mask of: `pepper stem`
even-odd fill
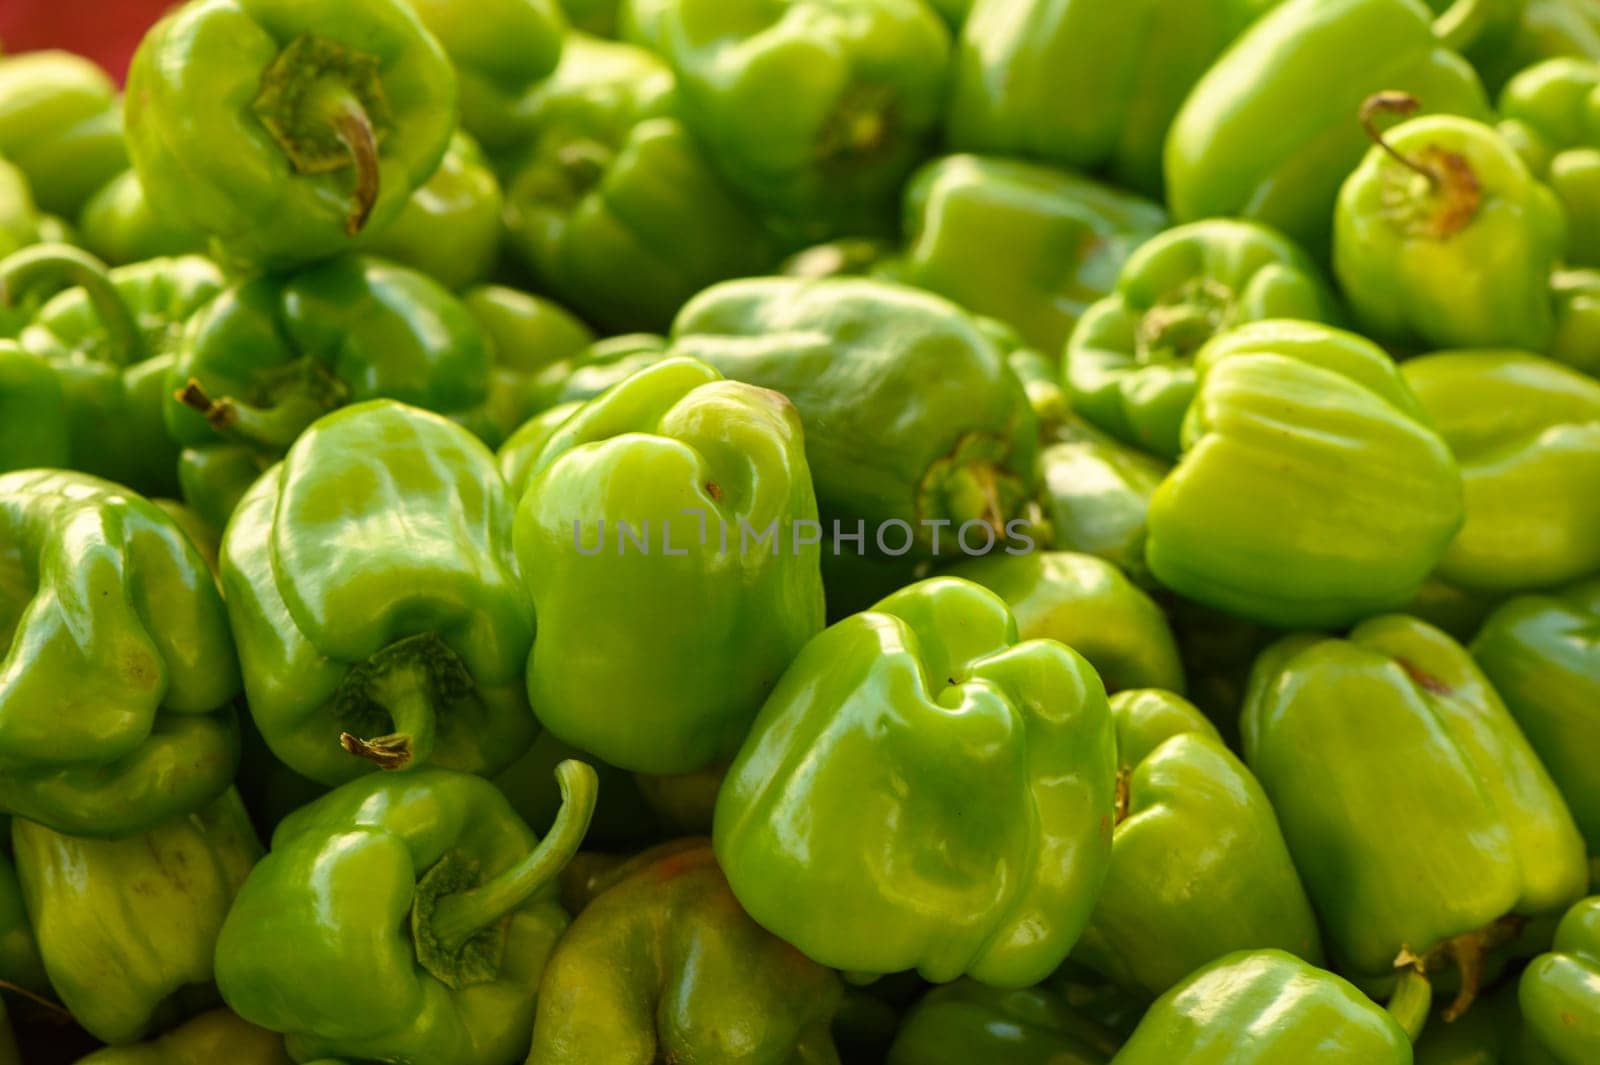
[[[1417,113],[1421,105],[1416,97],[1401,91],[1384,91],[1368,96],[1360,108],[1360,121],[1369,139],[1399,164],[1427,179],[1431,188],[1437,191],[1443,180],[1438,172],[1419,161],[1405,156],[1386,140],[1376,121],[1380,114],[1407,116]]]
[[[1120,826],[1128,816],[1131,804],[1131,769],[1125,765],[1118,769],[1115,780],[1115,805],[1113,826]]]
[[[196,378],[190,378],[183,388],[173,393],[179,402],[201,414],[217,433],[231,440],[274,452],[284,452],[309,425],[338,404],[331,404],[314,389],[292,391],[275,406],[261,407],[245,404],[231,397],[213,398]]]
[[[595,809],[598,785],[596,771],[586,763],[569,759],[557,765],[555,772],[564,801],[545,837],[523,860],[502,874],[473,889],[446,896],[438,901],[430,922],[439,945],[447,952],[457,951],[478,931],[495,923],[554,880],[578,850],[586,834]]]
[[[349,732],[341,732],[340,743],[347,752],[370,761],[383,770],[399,770],[427,760],[432,752],[437,732],[437,718],[433,703],[431,683],[426,671],[419,667],[401,667],[374,677],[367,690],[368,698],[383,708],[390,716],[394,729],[391,733],[371,738],[358,737]]]
[[[72,1014],[59,1002],[45,997],[10,981],[0,981],[0,990],[20,996],[51,1015],[52,1022],[71,1024],[74,1020]]]
[[[377,202],[380,191],[379,151],[375,131],[363,107],[354,94],[343,90],[326,95],[331,127],[347,151],[356,173],[353,205],[344,225],[350,237],[358,236],[365,227]]]
[[[0,263],[0,303],[13,308],[27,292],[46,287],[53,292],[78,286],[84,290],[100,321],[108,340],[107,361],[119,366],[133,365],[145,359],[144,341],[135,317],[112,281],[105,263],[82,250],[63,244],[39,244],[17,251]]]
[[[1387,1010],[1405,1031],[1410,1041],[1415,1044],[1426,1025],[1432,1003],[1433,993],[1431,983],[1416,961],[1401,969],[1397,984],[1387,1004]]]

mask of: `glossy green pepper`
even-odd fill
[[[1184,689],[1184,674],[1173,635],[1159,607],[1111,563],[1096,557],[1056,551],[1037,551],[1020,555],[998,554],[962,563],[944,572],[982,585],[1002,598],[1014,616],[1021,640],[1052,639],[1073,648],[1093,665],[1108,693],[1133,688],[1162,688],[1181,693]]]
[[[1536,175],[1549,184],[1563,208],[1567,224],[1566,262],[1571,266],[1600,267],[1600,55],[1589,60],[1553,59],[1532,67],[1513,78],[1500,97],[1499,108],[1504,120],[1501,129]]]
[[[709,840],[685,840],[648,851],[609,873],[601,882],[603,889],[581,912],[552,955],[540,988],[533,1043],[525,1065],[650,1065],[662,1061],[702,1061],[730,1065],[821,1065],[838,1061],[827,1026],[841,995],[838,977],[758,925],[740,907],[716,863]]]
[[[541,841],[487,779],[430,767],[351,781],[286,818],[273,835],[271,850],[243,884],[218,938],[216,980],[226,1003],[245,1020],[285,1034],[289,1053],[297,1062],[327,1056],[451,1065],[513,1065],[528,1047],[538,985],[552,950],[570,921],[556,899],[556,875],[578,849],[595,805],[595,772],[582,762],[566,761],[557,770],[565,802]]]
[[[1333,328],[1306,322],[1276,320],[1251,324],[1220,335],[1202,348],[1196,359],[1200,390],[1183,427],[1186,453],[1150,502],[1146,560],[1156,579],[1179,594],[1265,624],[1285,627],[1338,625],[1405,604],[1415,595],[1462,523],[1462,477],[1443,440],[1430,427],[1391,359],[1367,340]]]
[[[1509,346],[1541,351],[1553,338],[1554,316],[1548,288],[1550,275],[1560,260],[1565,233],[1561,207],[1554,194],[1534,177],[1507,140],[1486,124],[1455,116],[1435,115],[1410,120],[1383,135],[1373,123],[1380,112],[1412,113],[1418,105],[1415,97],[1386,92],[1370,98],[1361,115],[1377,143],[1341,187],[1335,217],[1333,260],[1335,273],[1356,319],[1370,335],[1405,349]]]
[[[1600,9],[1590,0],[1528,0],[1523,9],[1520,25],[1510,44],[1493,55],[1473,55],[1488,84],[1499,87],[1519,71],[1548,59],[1565,57],[1600,61]]]
[[[21,886],[11,855],[0,853],[0,984],[9,989],[17,988],[39,995],[50,994],[49,981],[25,905]]]
[[[216,297],[225,284],[216,265],[198,256],[153,260],[111,270],[79,250],[56,244],[41,244],[25,249],[0,263],[0,292],[11,302],[24,292],[68,288],[44,305],[17,338],[22,349],[51,365],[61,384],[64,414],[71,438],[69,466],[152,495],[176,495],[178,451],[167,434],[162,413],[167,375],[175,361],[189,319]]]
[[[102,1049],[79,1060],[76,1065],[224,1065],[293,1065],[280,1036],[244,1021],[226,1009],[216,1009],[200,1015],[168,1033],[142,1044]]]
[[[1406,362],[1400,373],[1457,459],[1465,482],[1466,522],[1439,563],[1438,576],[1460,586],[1496,594],[1545,588],[1600,572],[1600,436],[1600,382],[1546,358],[1519,352],[1474,351],[1434,355]]]
[[[1038,457],[1039,498],[1049,530],[1049,542],[1053,548],[1098,556],[1114,564],[1139,585],[1152,584],[1145,562],[1148,503],[1171,469],[1161,461],[1098,434],[1084,433],[1081,438],[1048,445]]]
[[[461,299],[478,323],[489,347],[492,366],[488,414],[503,442],[541,408],[534,384],[536,376],[546,368],[574,357],[594,342],[594,335],[582,321],[555,302],[505,286],[485,285],[466,290]]]
[[[527,99],[529,142],[508,167],[506,221],[509,243],[540,286],[610,331],[665,329],[675,311],[696,292],[726,278],[763,272],[777,254],[753,212],[714,174],[697,141],[677,118],[679,97],[673,73],[659,58],[636,46],[571,35],[558,70]]]
[[[528,748],[537,729],[524,693],[523,666],[533,639],[533,611],[512,559],[512,505],[491,453],[467,432],[442,417],[389,400],[355,405],[323,418],[304,433],[285,459],[252,486],[229,524],[222,547],[222,580],[252,716],[275,755],[302,775],[332,786],[373,769],[432,764],[492,775]]]
[[[204,235],[182,221],[156,214],[135,170],[127,169],[107,183],[87,202],[79,219],[79,228],[83,246],[94,255],[113,265],[129,264],[155,258],[203,252],[207,243]]]
[[[1106,1065],[1121,1043],[1117,1036],[1091,1019],[1080,1015],[1049,986],[1007,990],[988,987],[973,980],[962,980],[935,988],[918,1002],[901,1026],[888,1055],[886,1065],[969,1065],[976,1062],[1004,1062],[1008,1065]]]
[[[1245,756],[1276,808],[1288,844],[1321,919],[1331,955],[1347,973],[1376,982],[1401,967],[1444,968],[1452,960],[1460,974],[1460,991],[1447,1016],[1459,1016],[1473,999],[1485,959],[1514,935],[1520,920],[1558,913],[1582,894],[1588,881],[1584,843],[1556,787],[1493,688],[1464,649],[1442,632],[1412,618],[1392,614],[1363,622],[1344,639],[1307,634],[1291,636],[1270,647],[1256,662],[1241,721]]]
[[[1504,604],[1491,615],[1471,644],[1471,651],[1562,792],[1592,852],[1600,853],[1600,776],[1594,772],[1593,753],[1600,744],[1600,643],[1594,636],[1600,629],[1600,581],[1591,581],[1558,593],[1521,597]]]
[[[459,90],[460,121],[464,130],[490,153],[497,153],[515,143],[523,128],[519,120],[519,103],[556,68],[567,24],[555,0],[475,0],[468,6],[456,0],[404,0],[443,47],[454,67]]]
[[[965,580],[933,577],[825,630],[800,653],[769,698],[726,778],[716,807],[714,835],[717,855],[739,900],[757,921],[819,962],[854,972],[883,974],[913,968],[937,983],[966,974],[995,987],[1026,987],[1044,978],[1061,962],[1086,925],[1109,862],[1116,748],[1102,683],[1082,656],[1053,640],[1019,641],[1016,622],[1000,597]]]
[[[497,464],[513,499],[520,500],[535,470],[538,460],[546,445],[560,427],[585,405],[583,401],[574,401],[549,408],[527,420],[506,440],[497,453]]]
[[[674,325],[672,351],[706,360],[728,376],[783,392],[796,404],[805,427],[807,452],[822,516],[833,522],[835,538],[853,523],[859,532],[857,553],[954,555],[959,537],[987,547],[1009,535],[1031,492],[1038,422],[1001,348],[976,319],[945,299],[894,284],[870,280],[762,278],[728,282],[703,293],[683,309]]]
[[[96,836],[126,835],[198,808],[221,794],[233,777],[239,742],[229,703],[239,691],[239,673],[224,609],[209,569],[178,526],[152,505],[118,486],[80,474],[33,470],[0,476],[0,527],[9,550],[0,560],[0,645],[9,649],[0,664],[0,807],[64,832]]]
[[[156,210],[206,232],[229,259],[275,270],[313,261],[352,247],[362,230],[387,226],[440,164],[455,126],[457,83],[445,51],[401,0],[352,0],[334,5],[309,5],[292,0],[200,0],[175,9],[146,34],[130,67],[126,105],[128,151]]]
[[[1276,1065],[1291,1061],[1304,1065],[1410,1065],[1413,1056],[1406,1024],[1419,1027],[1427,1012],[1408,1007],[1403,1014],[1387,1013],[1342,978],[1279,950],[1234,953],[1194,973],[1155,1002],[1127,1043],[1112,1061],[1113,1065]]]
[[[224,916],[261,850],[238,794],[231,789],[206,808],[164,822],[138,835],[113,840],[95,840],[65,835],[23,819],[13,820],[12,839],[19,877],[50,984],[76,1021],[96,1038],[112,1044],[130,1043],[212,1002],[213,951]]]
[[[76,218],[86,200],[128,165],[128,152],[124,144],[121,112],[115,85],[105,71],[86,58],[60,51],[41,51],[0,58],[0,157],[9,160],[25,173],[38,203],[44,211],[70,218]]]
[[[659,5],[652,45],[666,57],[679,78],[683,119],[706,149],[712,165],[793,240],[808,241],[883,231],[894,216],[890,204],[924,151],[941,116],[951,49],[950,32],[935,13],[919,0],[865,0],[843,5],[831,0],[673,0]]]
[[[71,436],[60,379],[49,365],[8,340],[0,342],[0,473],[23,469],[45,467],[65,468],[71,464]]]
[[[1269,319],[1336,320],[1334,300],[1317,267],[1289,240],[1259,223],[1213,218],[1172,229],[1140,246],[1122,269],[1114,292],[1088,309],[1067,341],[1063,378],[1074,409],[1092,424],[1126,443],[1171,461],[1181,450],[1180,429],[1197,387],[1193,356],[1216,334],[1243,324]]]
[[[39,239],[40,216],[25,174],[13,164],[0,157],[0,259]]]
[[[1568,911],[1558,927],[1551,952],[1536,958],[1522,975],[1519,986],[1519,1000],[1528,1025],[1536,1039],[1562,1065],[1582,1065],[1593,1060],[1600,1043],[1600,895],[1583,900]]]
[[[220,527],[243,493],[266,466],[281,457],[310,423],[345,404],[386,397],[451,416],[484,435],[495,435],[486,407],[490,397],[490,355],[480,326],[462,302],[435,281],[418,272],[366,256],[340,256],[290,275],[260,276],[229,289],[193,318],[179,356],[166,376],[165,422],[169,435],[184,448],[179,470],[185,497]]]
[[[1168,127],[1192,86],[1242,30],[1279,0],[1215,0],[1202,4],[1146,0],[1133,9],[1120,0],[977,0],[963,25],[957,47],[955,80],[948,119],[948,138],[957,148],[1037,158],[1076,168],[1108,171],[1117,182],[1155,196],[1161,192],[1163,147]]]
[[[457,132],[437,169],[427,181],[414,192],[395,220],[381,230],[372,231],[362,244],[365,251],[423,272],[449,289],[458,290],[487,278],[497,264],[500,248],[503,199],[501,187],[481,148],[465,133]]]
[[[905,282],[940,293],[975,312],[996,317],[1016,328],[1027,343],[1049,353],[1058,353],[1075,323],[1088,307],[1111,291],[1130,253],[1165,228],[1166,214],[1158,205],[1074,173],[1016,160],[955,154],[928,163],[912,180],[905,191],[904,214],[907,248],[898,275]],[[1005,247],[1005,256],[990,255],[995,247]],[[985,261],[985,269],[972,269],[977,260]]]
[[[620,335],[597,340],[570,356],[547,366],[532,377],[531,397],[536,408],[543,411],[562,404],[593,399],[638,372],[661,361],[668,355],[668,340],[660,335],[644,333]]]
[[[1600,378],[1600,270],[1557,271],[1551,278],[1551,292],[1556,308],[1555,338],[1547,354],[1593,377]]]
[[[1316,921],[1266,793],[1198,709],[1170,692],[1147,690],[1120,692],[1109,701],[1119,743],[1118,798],[1110,871],[1088,927],[1073,951],[1074,960],[1103,973],[1125,987],[1155,997],[1206,964],[1237,950],[1278,948],[1320,965],[1323,953]]]
[[[580,410],[557,428],[532,467],[516,518],[516,555],[539,624],[527,666],[527,692],[541,723],[556,736],[620,768],[661,774],[691,772],[733,755],[767,693],[796,653],[823,626],[823,596],[817,558],[821,533],[798,414],[782,395],[723,378],[711,367],[686,359],[670,359],[635,375]],[[692,624],[673,623],[671,617],[685,601],[697,604]]]
[[[1449,48],[1464,44],[1478,28],[1475,16],[1487,0],[1458,0],[1435,24],[1422,0],[1285,0],[1247,30],[1196,85],[1173,122],[1166,145],[1164,166],[1169,206],[1179,222],[1235,215],[1273,225],[1319,258],[1327,253],[1338,189],[1368,146],[1357,118],[1361,103],[1373,94],[1391,89],[1411,93],[1430,111],[1487,121],[1491,117],[1488,98],[1473,69]]]

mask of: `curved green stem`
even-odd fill
[[[564,801],[544,839],[523,860],[499,876],[475,888],[441,898],[432,914],[432,924],[438,943],[447,951],[459,950],[474,933],[500,920],[545,886],[553,882],[576,853],[587,832],[595,808],[598,787],[596,771],[586,763],[568,759],[557,765],[555,772]]]
[[[437,732],[437,716],[433,702],[432,687],[425,670],[416,667],[395,669],[374,679],[368,690],[368,697],[387,712],[394,726],[392,733],[372,738],[358,737],[348,731],[340,734],[340,743],[347,752],[370,761],[385,770],[405,769],[414,764],[426,761],[432,752]]]
[[[1418,966],[1408,965],[1400,971],[1398,982],[1387,1004],[1387,1010],[1405,1031],[1411,1042],[1416,1043],[1426,1025],[1431,1007],[1433,994],[1431,982]]]
[[[217,399],[210,396],[197,379],[191,377],[184,387],[174,393],[179,402],[203,415],[214,430],[225,438],[275,453],[286,451],[308,426],[334,407],[313,390],[291,392],[276,405],[268,407],[251,406],[229,397]]]
[[[356,174],[353,205],[346,221],[346,233],[353,238],[364,229],[379,198],[381,182],[377,137],[371,122],[359,99],[352,93],[343,90],[326,95],[330,126],[348,153]]]
[[[143,338],[134,315],[111,280],[106,264],[84,251],[64,244],[40,244],[19,250],[0,263],[0,302],[14,307],[25,293],[42,288],[58,291],[73,287],[83,288],[108,338],[108,361],[120,366],[134,365],[145,358]]]
[[[1360,110],[1360,120],[1367,137],[1385,153],[1402,166],[1426,178],[1432,188],[1437,189],[1442,182],[1439,174],[1419,161],[1405,156],[1387,141],[1382,131],[1377,128],[1376,120],[1379,114],[1393,114],[1408,116],[1415,114],[1421,105],[1416,97],[1402,91],[1383,91],[1369,96],[1363,103]]]

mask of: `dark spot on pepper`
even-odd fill
[[[714,482],[707,481],[705,487],[706,491],[714,501],[720,502],[723,498],[723,492],[719,485]]]

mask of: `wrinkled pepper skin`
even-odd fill
[[[1292,854],[1323,924],[1331,955],[1346,973],[1375,980],[1412,958],[1432,963],[1435,954],[1476,960],[1495,948],[1506,918],[1555,914],[1581,896],[1588,880],[1583,840],[1553,782],[1494,690],[1464,649],[1444,633],[1412,618],[1391,614],[1361,623],[1344,640],[1310,634],[1287,637],[1264,652],[1255,665],[1241,720],[1245,757],[1274,803]],[[1469,1002],[1475,975],[1464,971],[1462,1000]]]
[[[9,987],[19,988],[40,995],[49,995],[50,986],[31,923],[26,910],[21,887],[12,857],[8,854],[0,854],[0,981]]]
[[[530,271],[536,283],[610,332],[665,329],[675,311],[697,291],[723,279],[764,272],[778,255],[754,213],[713,172],[698,142],[678,119],[680,97],[673,74],[660,58],[636,46],[573,35],[568,39],[559,68],[526,100],[528,142],[507,169],[505,218],[510,248]]]
[[[1540,351],[1549,344],[1555,327],[1548,282],[1563,253],[1565,230],[1561,206],[1550,189],[1537,180],[1504,137],[1482,123],[1446,114],[1411,120],[1388,131],[1343,184],[1336,209],[1333,253],[1334,271],[1355,318],[1369,335],[1403,349],[1514,347]]]
[[[1600,747],[1600,643],[1594,636],[1600,629],[1600,581],[1591,581],[1561,592],[1515,598],[1492,613],[1471,644],[1473,656],[1502,699],[1562,792],[1591,852],[1600,854],[1600,778],[1593,770],[1593,752]]]
[[[950,33],[936,13],[917,0],[673,0],[659,6],[652,45],[668,60],[679,80],[683,120],[705,147],[713,167],[794,242],[814,242],[840,235],[873,234],[893,218],[892,200],[923,153],[941,117],[951,51]]]
[[[1115,1035],[1087,1017],[1081,1016],[1058,994],[1045,986],[1007,990],[987,987],[970,979],[935,988],[922,998],[905,1019],[888,1054],[887,1065],[970,1065],[977,1062],[1004,1062],[1008,1065],[1106,1065],[1120,1044]]]
[[[717,855],[738,899],[758,922],[823,964],[848,971],[883,974],[914,968],[934,983],[969,975],[990,986],[1019,988],[1035,984],[1060,964],[1087,921],[1109,861],[1116,749],[1102,684],[1086,659],[1050,639],[1019,642],[1015,621],[999,596],[961,579],[934,578],[898,591],[872,609],[828,628],[802,651],[767,702],[725,780],[714,816]]]
[[[556,68],[567,24],[555,0],[474,0],[470,7],[455,0],[403,0],[440,44],[454,66],[459,94],[460,124],[467,134],[493,154],[513,144],[522,131],[518,119],[518,103]]]
[[[1272,225],[1319,259],[1327,253],[1338,189],[1369,147],[1357,116],[1364,99],[1379,91],[1405,91],[1420,100],[1427,111],[1490,120],[1488,97],[1471,66],[1448,49],[1465,27],[1449,13],[1434,25],[1422,0],[1287,0],[1263,16],[1223,54],[1194,88],[1173,122],[1165,148],[1164,167],[1169,206],[1179,222],[1234,215]],[[1450,10],[1464,12],[1480,0],[1459,0]]]
[[[66,415],[60,379],[50,366],[24,351],[12,341],[0,341],[0,473],[31,468],[63,468],[71,465],[71,435]]]
[[[1144,560],[1149,502],[1171,468],[1161,461],[1095,433],[1083,433],[1080,439],[1049,444],[1038,457],[1039,500],[1049,529],[1049,542],[1054,549],[1094,555],[1113,563],[1141,587],[1153,584]]]
[[[0,157],[16,165],[26,176],[41,210],[70,219],[76,218],[85,202],[107,182],[128,166],[128,152],[124,144],[122,117],[115,86],[104,70],[86,58],[60,51],[41,51],[0,58]]]
[[[1500,97],[1499,108],[1504,120],[1500,128],[1536,175],[1552,188],[1565,214],[1567,226],[1566,263],[1580,267],[1600,267],[1600,54],[1589,60],[1555,59],[1534,66],[1512,79]]]
[[[1323,954],[1316,921],[1266,793],[1198,709],[1170,692],[1146,690],[1120,692],[1109,701],[1119,749],[1118,806],[1110,870],[1088,927],[1073,951],[1073,959],[1107,975],[1122,987],[1154,997],[1210,962],[1239,950],[1277,948],[1319,965]]]
[[[740,907],[716,863],[709,840],[673,842],[642,854],[608,875],[605,889],[583,909],[552,955],[539,990],[537,1017],[526,1065],[650,1065],[662,1061],[700,1061],[731,1065],[828,1065],[839,1061],[827,1027],[841,995],[838,977],[758,925]]]
[[[1191,88],[1241,31],[1279,0],[1217,0],[1204,4],[1151,0],[1132,5],[1116,0],[977,0],[962,26],[956,49],[954,86],[948,116],[948,138],[956,148],[1036,158],[1072,168],[1107,171],[1118,183],[1158,196],[1162,185],[1162,153],[1167,130]]]
[[[124,265],[156,258],[200,253],[206,250],[206,239],[202,233],[180,220],[156,214],[135,170],[127,169],[109,181],[85,204],[78,226],[83,246],[94,255],[112,265]]]
[[[178,527],[153,505],[117,486],[80,474],[33,470],[0,476],[0,536],[10,547],[0,566],[0,645],[9,649],[0,666],[0,808],[65,832],[90,836],[124,836],[199,808],[228,788],[238,757],[237,729],[228,703],[239,691],[239,675],[224,608],[208,567]]]
[[[363,230],[386,227],[437,168],[455,128],[457,92],[455,74],[440,44],[399,0],[374,0],[313,6],[291,0],[203,0],[176,8],[146,34],[129,70],[125,112],[129,153],[155,209],[208,234],[226,257],[248,266],[282,270],[350,249]]]
[[[293,1065],[280,1036],[244,1021],[226,1009],[216,1009],[200,1015],[168,1033],[141,1044],[103,1049],[79,1060],[76,1065],[231,1065]]]
[[[466,431],[437,415],[391,401],[371,401],[326,416],[304,434],[283,461],[252,486],[227,529],[222,546],[221,574],[253,718],[276,757],[304,776],[331,786],[373,769],[429,764],[491,775],[528,749],[537,728],[524,694],[523,667],[533,640],[533,612],[512,557],[513,507],[489,451]]]
[[[115,840],[94,840],[64,835],[18,817],[12,823],[12,842],[27,908],[34,924],[43,961],[55,994],[82,1027],[104,1043],[129,1044],[216,1000],[211,985],[215,943],[226,912],[262,850],[236,792],[230,790],[206,808],[162,823],[137,835]]]
[[[1115,291],[1087,310],[1067,341],[1063,379],[1075,411],[1102,430],[1128,444],[1168,460],[1176,459],[1181,449],[1180,430],[1197,385],[1193,357],[1215,335],[1242,324],[1271,319],[1336,322],[1335,300],[1316,266],[1288,239],[1259,223],[1212,218],[1172,229],[1143,244],[1128,260],[1116,282]]]
[[[1114,1065],[1274,1065],[1290,1061],[1308,1065],[1411,1065],[1411,1044],[1401,1024],[1345,980],[1280,950],[1239,952],[1219,960],[1173,987],[1153,1005],[1127,1043],[1112,1061]]]
[[[1089,306],[1109,293],[1131,252],[1165,228],[1166,213],[1156,204],[1073,173],[1021,161],[972,155],[951,155],[927,164],[914,177],[905,192],[904,213],[907,247],[898,275],[906,283],[937,292],[978,313],[1001,319],[1017,329],[1027,343],[1052,354],[1059,351],[1076,322]],[[997,246],[1007,249],[1004,256],[990,256]],[[983,271],[971,268],[980,259],[987,263]]]
[[[1561,919],[1551,952],[1536,958],[1520,978],[1519,999],[1526,1021],[1536,1040],[1562,1065],[1586,1065],[1600,1048],[1600,895],[1578,903]]]
[[[794,402],[805,426],[807,452],[822,517],[843,526],[864,521],[867,545],[894,553],[904,539],[922,557],[933,554],[955,552],[952,543],[965,523],[984,524],[993,539],[1020,514],[1030,493],[1037,442],[1037,420],[1006,356],[978,321],[947,300],[895,284],[863,279],[804,280],[765,277],[724,283],[700,295],[683,309],[673,327],[672,351],[707,361],[729,377],[782,392]],[[891,521],[910,529],[885,528]]]
[[[1551,278],[1551,292],[1556,308],[1555,338],[1548,353],[1551,357],[1595,378],[1600,378],[1600,270],[1557,271]]]
[[[670,359],[636,375],[584,407],[557,429],[534,464],[515,519],[516,556],[539,624],[527,666],[527,694],[542,724],[559,738],[619,768],[661,774],[692,772],[733,756],[762,702],[794,656],[823,626],[823,592],[818,565],[819,526],[799,416],[781,394],[723,378],[714,368],[688,359]],[[693,625],[681,623],[682,604],[697,603]],[[810,543],[796,526],[811,523]]]
[[[487,278],[496,265],[500,249],[503,194],[498,181],[480,147],[466,134],[458,131],[434,174],[413,194],[393,223],[374,234],[364,246],[370,253],[413,268],[429,276],[448,289],[459,290]]]
[[[1500,594],[1547,588],[1600,572],[1600,433],[1600,383],[1549,359],[1519,352],[1476,351],[1440,354],[1405,362],[1400,372],[1456,458],[1464,477],[1466,521],[1439,564],[1438,577],[1462,587]]]
[[[152,495],[176,495],[178,452],[163,422],[164,388],[189,320],[221,292],[225,283],[218,267],[199,256],[152,260],[107,271],[104,264],[70,247],[41,243],[0,262],[0,286],[10,295],[31,289],[71,286],[44,305],[17,337],[21,348],[50,365],[60,382],[64,414],[70,434],[69,466]]]
[[[488,413],[502,444],[541,408],[534,384],[537,375],[551,365],[575,357],[595,341],[593,333],[580,319],[553,301],[503,286],[482,284],[463,293],[462,300],[479,325],[489,349],[492,367]]]
[[[556,898],[556,876],[579,847],[595,803],[595,775],[587,765],[569,760],[557,768],[565,803],[542,841],[514,812],[492,783],[479,777],[431,767],[353,780],[284,819],[274,834],[271,848],[242,886],[218,938],[216,980],[225,1002],[244,1019],[285,1035],[288,1052],[298,1062],[324,1057],[453,1065],[514,1065],[528,1049],[540,976],[569,919]]]
[[[1432,430],[1389,356],[1361,337],[1312,323],[1277,320],[1247,325],[1214,338],[1197,356],[1199,391],[1184,426],[1185,455],[1151,500],[1145,559],[1157,580],[1181,595],[1272,627],[1337,626],[1404,604],[1414,596],[1463,522],[1462,477],[1443,440]]]
[[[1065,644],[1084,656],[1095,669],[1109,693],[1132,688],[1161,688],[1180,693],[1184,690],[1184,675],[1174,637],[1160,608],[1112,564],[1096,557],[1055,551],[1037,551],[1022,555],[997,555],[965,562],[944,572],[988,588],[1004,600],[1015,619],[1022,640],[1049,639]]]

